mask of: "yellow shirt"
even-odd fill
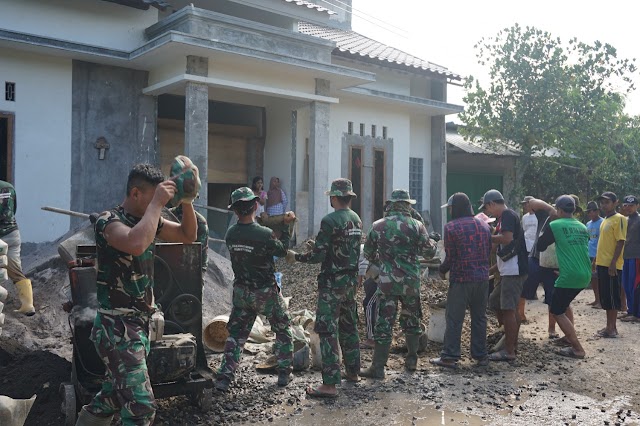
[[[627,224],[627,218],[617,213],[604,219],[600,226],[600,236],[598,241],[596,259],[596,265],[601,266],[609,267],[613,258],[617,242],[626,240]],[[623,253],[621,252],[616,264],[616,269],[623,270]]]

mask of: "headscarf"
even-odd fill
[[[267,196],[267,208],[278,204],[282,202],[282,193],[280,187],[279,178],[274,176],[270,180],[269,190]]]
[[[473,210],[471,206],[471,202],[466,194],[460,192],[453,195],[452,203],[452,207],[451,218],[454,219],[465,217],[470,217],[474,216]]]

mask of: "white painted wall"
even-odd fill
[[[382,127],[386,126],[388,130],[388,138],[393,139],[394,150],[393,183],[393,188],[387,188],[388,197],[394,188],[408,187],[408,173],[411,135],[410,130],[410,118],[407,113],[381,103],[368,102],[354,98],[342,97],[339,104],[331,105],[331,127],[330,132],[331,142],[330,149],[329,176],[330,180],[341,177],[341,162],[342,136],[347,130],[348,121],[354,122],[354,134],[358,134],[360,123],[365,123],[365,135],[371,135],[371,124],[377,124],[377,135],[382,135]]]
[[[71,146],[72,86],[72,64],[70,59],[56,58],[5,50],[0,61],[0,81],[16,82],[16,102],[8,102],[0,97],[0,111],[15,113],[14,152],[14,173],[18,202],[17,219],[23,242],[40,242],[54,240],[69,230],[69,217],[42,211],[40,207],[48,205],[68,209],[70,205]]]
[[[145,11],[112,3],[95,0],[25,0],[15,1],[3,0],[0,6],[0,28],[13,31],[108,48],[129,51],[139,47],[144,41],[144,29],[157,22],[158,18],[158,11],[154,8]]]
[[[265,183],[265,187],[268,191],[269,181],[272,176],[276,176],[280,178],[282,188],[290,199],[292,191],[291,172],[292,157],[291,152],[291,111],[296,108],[289,102],[275,99],[266,106],[266,135],[264,157],[264,169],[263,178]]]
[[[411,116],[411,132],[410,157],[423,158],[423,193],[422,208],[427,211],[430,207],[430,193],[431,139],[431,118],[426,116]],[[409,172],[407,168],[407,179]]]

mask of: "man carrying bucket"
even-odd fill
[[[281,257],[286,256],[290,237],[289,224],[295,220],[295,215],[292,211],[285,214],[280,239],[276,238],[273,230],[256,223],[255,217],[259,199],[249,187],[243,187],[232,192],[230,208],[238,215],[238,222],[226,231],[226,244],[229,251],[235,277],[234,281],[233,306],[227,327],[229,334],[225,345],[223,359],[217,374],[216,389],[223,392],[227,391],[237,368],[243,348],[258,314],[266,316],[276,337],[275,347],[278,360],[278,386],[286,386],[292,379],[293,345],[291,327],[291,318],[275,279],[274,256]]]

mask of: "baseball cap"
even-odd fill
[[[586,211],[595,211],[600,209],[595,201],[589,201],[587,205]]]
[[[504,201],[504,197],[503,196],[498,190],[492,189],[485,193],[482,199],[482,204],[481,208],[485,207],[488,203],[496,201]]]
[[[231,195],[231,203],[228,207],[230,210],[236,202],[243,201],[251,201],[259,198],[252,192],[254,191],[247,187],[242,187],[233,191]]]
[[[391,197],[389,201],[394,202],[406,202],[410,204],[415,204],[416,200],[410,198],[408,190],[402,189],[397,189],[392,192]]]
[[[603,192],[598,198],[598,200],[605,199],[607,199],[613,202],[616,202],[618,199],[615,193],[611,192]]]
[[[519,203],[523,204],[526,203],[530,201],[535,198],[532,196],[525,196],[523,200]]]
[[[562,195],[557,198],[555,202],[555,207],[568,213],[574,212],[576,208],[575,199],[569,195]]]
[[[352,183],[349,179],[343,178],[339,178],[334,180],[333,179],[330,190],[325,191],[325,195],[332,196],[347,196],[349,195],[358,197],[357,195],[353,190]]]
[[[628,195],[623,198],[623,204],[640,204],[640,202],[636,196],[632,195]]]
[[[453,205],[453,199],[454,195],[450,196],[447,202],[441,206],[441,208],[445,208]]]

